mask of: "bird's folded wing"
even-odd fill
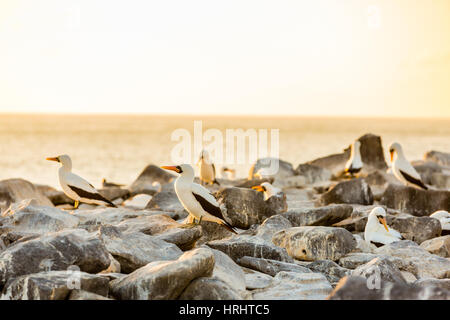
[[[399,239],[402,238],[401,234],[396,230],[389,227],[388,226],[389,232],[389,234],[394,237],[399,238]]]
[[[200,204],[205,211],[210,214],[225,221],[225,220],[220,209],[220,207],[213,195],[209,193],[209,191],[197,184],[193,184],[192,187],[192,192],[195,198]]]
[[[421,180],[421,176],[420,175],[411,164],[407,161],[401,161],[404,159],[399,159],[398,164],[397,166],[399,171],[401,171],[403,175],[405,174],[416,180]]]
[[[89,193],[93,194],[97,194],[98,192],[89,182],[77,175],[72,173],[66,175],[66,182],[67,184],[83,190]]]

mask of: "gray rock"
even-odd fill
[[[438,287],[446,290],[450,290],[450,279],[435,279],[429,278],[427,279],[420,279],[416,280],[413,284],[414,286],[423,287]]]
[[[196,279],[191,282],[183,292],[178,299],[183,300],[242,300],[241,295],[225,282],[221,280],[214,277],[209,278],[205,277],[201,277]]]
[[[273,277],[269,275],[252,269],[246,268],[245,267],[241,269],[243,269],[245,276],[245,280],[246,288],[247,290],[262,289],[267,287],[272,283],[273,279]]]
[[[156,188],[152,185],[155,181],[163,185],[172,182],[176,177],[176,176],[167,171],[160,168],[154,165],[148,165],[141,173],[138,177],[130,186],[130,191],[132,196],[139,194],[146,194],[153,195],[157,192]]]
[[[422,248],[433,254],[446,258],[450,258],[450,235],[446,235],[446,236],[439,237],[428,240],[421,243],[420,246]]]
[[[281,231],[275,234],[272,240],[274,244],[286,249],[289,255],[296,259],[310,261],[327,259],[335,261],[353,250],[356,246],[356,242],[352,234],[343,228],[337,228],[317,226],[305,226],[303,227],[295,227]]]
[[[87,291],[81,290],[72,290],[68,298],[68,300],[114,300],[104,296],[93,293]]]
[[[285,249],[274,245],[256,236],[244,235],[239,235],[232,238],[212,241],[208,242],[207,245],[212,248],[222,251],[235,261],[245,256],[290,262],[294,261],[287,253]]]
[[[8,227],[16,232],[35,234],[44,234],[46,233],[60,231],[67,228],[75,228],[79,222],[78,218],[62,210],[52,207],[42,206],[38,205],[36,200],[32,199],[22,200],[21,202],[12,204],[2,215],[2,216],[7,218],[2,222],[4,227],[8,226]]]
[[[167,212],[174,212],[182,216],[187,216],[187,212],[182,205],[177,196],[173,187],[173,184],[167,184],[169,185],[164,185],[162,190],[154,195],[147,205],[145,209],[155,209]]]
[[[143,267],[124,277],[114,280],[110,282],[110,289],[113,296],[122,300],[157,300],[176,299],[186,289],[190,282],[198,278],[210,276],[212,274],[214,266],[214,254],[210,249],[200,248],[185,252],[178,260],[153,262]]]
[[[441,152],[437,151],[428,151],[424,156],[424,160],[428,161],[432,161],[442,166],[446,167],[450,167],[450,153]]]
[[[119,187],[109,187],[107,188],[98,189],[99,193],[103,195],[105,198],[110,200],[111,201],[121,198],[122,199],[128,199],[130,196],[130,190]]]
[[[9,179],[0,181],[0,203],[3,202],[5,207],[7,207],[13,203],[28,199],[35,199],[37,205],[47,206],[52,207],[53,203],[35,186],[31,183],[25,180],[21,179]]]
[[[79,289],[102,296],[107,296],[109,289],[109,281],[107,277],[87,273],[73,270],[67,271],[53,271],[30,274],[18,277],[8,282],[3,289],[2,299],[13,300],[66,300],[74,289]]]
[[[434,162],[430,161],[415,161],[411,163],[413,166],[420,175],[422,180],[425,184],[431,184],[432,182],[432,175],[435,173],[441,173],[443,172],[443,168],[441,166]]]
[[[347,218],[351,215],[353,211],[353,207],[349,205],[345,204],[339,204],[335,205],[329,205],[324,207],[314,208],[309,208],[289,210],[281,215],[288,219],[294,227],[303,226],[331,226],[331,225]]]
[[[446,300],[450,299],[450,291],[437,287],[423,288],[397,283],[384,282],[386,286],[383,286],[379,289],[369,289],[367,283],[367,279],[363,277],[353,276],[342,278],[337,286],[327,299],[332,300]]]
[[[69,204],[72,205],[74,204],[74,200],[73,200],[67,196],[64,192],[57,190],[52,187],[45,185],[35,185],[36,188],[56,206],[61,205]]]
[[[109,254],[101,240],[93,236],[84,230],[77,229],[67,230],[48,234],[35,239],[19,243],[8,248],[0,254],[0,284],[4,284],[7,280],[24,275],[43,271],[60,270],[66,270],[69,266],[74,265],[78,266],[83,272],[94,273],[99,272],[105,269],[110,265]]]
[[[274,234],[279,231],[289,228],[293,226],[291,222],[282,215],[278,214],[277,214],[266,219],[257,229],[256,236],[260,237],[265,240],[269,242],[271,242]]]
[[[263,289],[258,289],[253,291],[253,299],[258,300],[321,300],[326,298],[332,290],[332,288],[330,284],[322,274],[318,273],[306,273],[288,272],[282,271],[277,274],[270,285]]]
[[[385,191],[381,200],[381,204],[383,204],[390,208],[396,209],[417,216],[426,216],[438,210],[445,210],[450,211],[450,191],[440,190],[420,190],[416,188],[399,185],[390,184]]]
[[[308,268],[301,266],[297,264],[268,259],[257,258],[246,256],[238,259],[237,263],[242,266],[251,269],[256,270],[269,275],[274,276],[282,271],[292,272],[307,273],[312,272]]]
[[[102,226],[99,231],[100,237],[105,244],[108,251],[120,264],[120,269],[122,273],[130,273],[141,267],[146,265],[151,262],[157,261],[174,260],[180,257],[183,252],[175,245],[142,233],[141,232],[123,233],[115,227],[110,226],[108,227]]]
[[[349,269],[355,269],[358,267],[368,263],[376,258],[386,259],[393,263],[399,270],[404,271],[412,271],[412,273],[417,274],[417,268],[413,263],[409,261],[405,261],[402,259],[397,257],[380,254],[370,253],[352,252],[339,259],[338,263],[343,267]]]
[[[221,206],[224,217],[232,226],[247,230],[251,225],[260,223],[269,217],[284,211],[287,209],[287,204],[285,196],[280,197],[274,196],[265,201],[262,193],[251,189],[231,187],[232,188],[223,188],[216,194],[216,198]]]
[[[431,174],[431,181],[430,183],[438,188],[443,189],[450,189],[450,174],[442,173],[436,173],[438,172]]]
[[[323,274],[331,284],[337,282],[342,278],[351,274],[351,270],[342,267],[330,260],[317,260],[307,265],[306,268],[310,269],[313,272],[317,272]]]
[[[301,164],[297,167],[295,171],[296,175],[302,176],[306,178],[305,179],[306,184],[313,184],[330,180],[332,175],[331,171],[325,168],[324,168],[310,164],[304,163],[306,164]]]
[[[376,254],[383,254],[397,257],[414,264],[416,268],[416,272],[412,272],[417,278],[446,278],[450,277],[450,260],[441,257],[430,253],[413,242],[409,240],[402,240],[381,247],[376,249]]]
[[[225,283],[236,292],[242,292],[246,290],[245,281],[245,275],[241,267],[237,264],[228,256],[222,252],[214,249],[209,249],[213,252],[214,256],[215,263],[212,276],[213,277]]]
[[[293,168],[292,164],[283,160],[275,158],[260,158],[256,162],[251,168],[249,172],[249,180],[257,178],[256,173],[258,173],[258,170],[263,169],[275,168],[278,167],[277,173],[269,176],[272,178],[283,178],[290,177],[296,174]]]
[[[339,183],[333,187],[325,193],[321,195],[319,202],[322,205],[326,205],[332,203],[339,203],[356,204],[369,205],[373,204],[374,198],[370,186],[361,178],[356,178],[358,179],[353,179]]]
[[[405,284],[407,283],[402,274],[395,264],[388,259],[377,257],[365,264],[357,267],[352,273],[353,276],[361,276],[367,279],[372,276],[377,278],[373,281],[380,281],[380,287],[382,282],[386,281],[388,282]]]

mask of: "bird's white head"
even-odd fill
[[[63,167],[67,168],[69,171],[72,167],[72,163],[71,158],[67,155],[59,155],[61,156],[45,158],[47,159],[45,160],[54,161],[61,163]]]
[[[394,161],[394,155],[397,155],[402,154],[402,148],[400,144],[396,142],[395,142],[390,145],[389,150],[391,161],[391,162]]]
[[[273,195],[277,194],[277,190],[268,182],[263,182],[262,184],[257,186],[253,186],[252,189],[257,191],[262,192],[266,195],[266,199],[267,199]]]
[[[187,164],[180,164],[182,165],[172,166],[161,166],[162,169],[174,171],[182,176],[191,177],[193,178],[194,176],[194,170],[191,165]]]
[[[384,208],[380,207],[375,207],[371,212],[369,215],[369,220],[377,220],[383,225],[385,229],[389,232],[389,230],[387,226],[386,217],[386,212]]]

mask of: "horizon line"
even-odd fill
[[[0,115],[18,116],[22,115],[39,116],[146,116],[169,117],[194,117],[198,116],[209,117],[241,117],[246,118],[250,117],[261,118],[271,118],[269,117],[280,118],[292,117],[299,118],[337,118],[341,119],[345,118],[350,119],[408,119],[421,120],[419,119],[428,120],[450,120],[450,117],[431,116],[427,117],[421,116],[408,116],[386,115],[346,115],[332,114],[328,115],[318,114],[253,114],[242,114],[198,113],[178,113],[180,114],[171,113],[134,112],[132,113],[122,112],[79,112],[81,113],[73,112],[29,112],[25,111],[9,112],[4,112],[0,111]]]

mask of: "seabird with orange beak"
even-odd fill
[[[46,160],[59,162],[63,165],[58,170],[59,181],[64,193],[75,202],[74,208],[77,209],[80,202],[99,205],[104,205],[112,207],[116,207],[116,205],[104,197],[88,182],[79,176],[71,172],[72,168],[72,163],[71,158],[67,155],[59,155],[61,156],[45,158]]]
[[[176,166],[162,166],[163,169],[173,171],[179,174],[179,176],[175,181],[174,188],[180,202],[193,219],[194,223],[186,225],[186,227],[190,227],[201,222],[203,220],[217,223],[221,225],[231,232],[237,233],[233,227],[225,220],[218,203],[214,196],[204,187],[194,182],[194,170],[190,164],[183,164]]]
[[[365,229],[364,233],[364,237],[367,242],[386,244],[398,241],[402,238],[401,234],[397,231],[391,228],[387,225],[386,218],[386,211],[381,207],[375,207],[369,214],[367,223]]]
[[[268,200],[269,198],[278,194],[282,193],[283,192],[279,189],[274,187],[268,182],[265,182],[260,185],[256,186],[253,186],[252,189],[261,192],[263,192],[264,196],[264,200]]]

